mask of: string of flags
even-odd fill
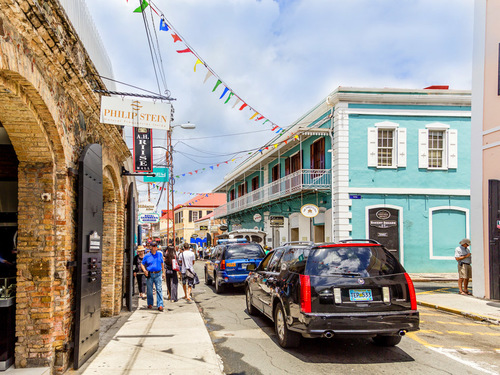
[[[257,122],[262,122],[262,126],[268,123],[269,129],[277,134],[282,134],[285,130],[270,120],[253,107],[251,106],[231,89],[198,54],[194,50],[179,34],[157,6],[151,1],[142,0],[141,5],[133,11],[136,13],[142,13],[149,6],[152,11],[160,18],[159,31],[170,32],[174,44],[179,43],[184,46],[177,47],[176,52],[180,54],[192,54],[196,59],[193,70],[196,74],[199,63],[206,68],[206,74],[203,81],[204,85],[212,76],[217,80],[211,92],[215,92],[219,87],[223,88],[219,100],[223,100],[226,105],[234,98],[234,102],[232,108],[238,108],[239,112],[245,109],[250,111],[251,115],[248,119]]]

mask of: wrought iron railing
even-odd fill
[[[215,218],[219,218],[264,203],[307,190],[329,190],[331,187],[331,170],[304,170],[304,169],[293,173],[253,191],[248,193],[243,196],[229,202],[215,209]]]

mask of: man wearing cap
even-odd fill
[[[163,311],[162,279],[163,277],[164,263],[162,251],[158,251],[157,243],[154,240],[151,244],[151,251],[145,255],[141,265],[147,279],[147,299],[148,309],[152,309],[154,301],[153,294],[153,285],[156,289],[158,311]]]
[[[471,267],[471,254],[469,248],[471,241],[465,238],[460,241],[460,246],[455,249],[455,258],[458,263],[458,269],[459,277],[458,282],[459,290],[459,294],[464,295],[471,295],[472,293],[468,290],[468,286],[469,280],[472,276]]]

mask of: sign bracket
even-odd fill
[[[122,166],[121,172],[121,176],[143,176],[156,177],[156,174],[154,173],[134,173],[130,172],[127,170]]]

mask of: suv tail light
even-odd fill
[[[226,264],[225,260],[222,260],[220,263],[220,270],[225,270],[226,266]]]
[[[310,313],[311,311],[311,289],[310,276],[308,275],[300,275],[300,300],[301,312],[306,313]]]
[[[417,305],[415,289],[412,281],[410,277],[406,272],[405,275],[404,273],[408,285],[409,293],[410,296],[411,310],[417,310]]]

